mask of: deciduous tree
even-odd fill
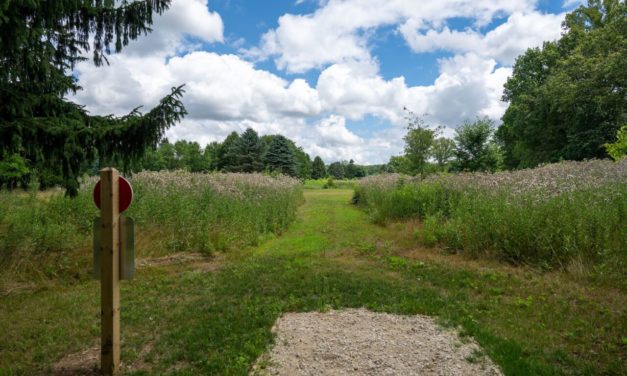
[[[482,118],[472,122],[467,122],[457,128],[455,137],[456,147],[455,153],[456,157],[455,164],[457,169],[461,171],[497,171],[501,160],[499,148],[495,143],[492,136],[494,131],[493,121],[487,118]]]
[[[312,166],[312,179],[321,179],[326,177],[327,175],[326,167],[323,160],[318,156],[317,155],[314,159]]]
[[[438,129],[429,129],[421,118],[410,112],[408,118],[408,132],[403,139],[405,142],[405,156],[409,162],[413,172],[418,173],[422,176],[426,175],[428,164],[428,160],[431,156],[433,143],[440,130]]]
[[[443,137],[439,137],[434,140],[432,147],[432,156],[435,160],[441,172],[442,171],[447,171],[449,167],[450,161],[454,158],[455,154],[456,146],[454,141],[450,139]]]
[[[627,60],[627,6],[623,0],[590,0],[588,6],[582,6],[567,15],[563,24],[564,33],[561,39],[555,42],[545,42],[542,48],[533,48],[517,58],[513,68],[513,75],[506,81],[503,99],[510,104],[503,117],[503,123],[497,132],[497,136],[503,146],[506,166],[511,168],[532,167],[544,162],[553,162],[563,159],[577,160],[606,157],[607,153],[603,145],[613,140],[619,127],[627,122],[627,70],[624,65]]]

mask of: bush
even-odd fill
[[[326,189],[335,188],[336,186],[334,182],[333,178],[329,177],[326,182],[323,186],[323,189]]]

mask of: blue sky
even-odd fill
[[[195,140],[202,144],[222,139],[230,132],[252,127],[261,134],[281,133],[293,139],[313,157],[319,155],[326,161],[355,159],[359,163],[382,163],[402,151],[406,123],[404,106],[422,116],[428,124],[446,126],[444,136],[452,136],[457,125],[480,116],[488,116],[498,123],[507,105],[500,101],[503,84],[509,76],[515,57],[527,49],[559,37],[564,14],[580,4],[576,1],[522,0],[319,0],[264,1],[240,0],[173,0],[171,9],[155,19],[154,33],[131,43],[122,53],[110,57],[110,67],[96,68],[87,63],[78,65],[76,73],[84,89],[74,97],[75,102],[86,105],[92,113],[121,115],[142,104],[150,109],[173,85],[186,84],[185,104],[189,112],[188,118],[168,131],[168,138]]]

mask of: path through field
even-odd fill
[[[373,225],[365,213],[350,204],[352,190],[305,190],[305,201],[294,224],[280,236],[260,240],[258,247],[231,252],[214,259],[189,258],[176,263],[148,262],[136,272],[136,280],[122,284],[122,354],[124,374],[177,374],[184,375],[268,373],[291,374],[323,374],[325,363],[334,374],[392,374],[418,368],[425,374],[497,373],[490,359],[507,375],[557,374],[566,369],[591,370],[599,363],[620,370],[621,358],[595,355],[569,356],[561,350],[568,339],[561,335],[575,327],[577,318],[595,307],[607,307],[612,304],[601,300],[577,305],[563,304],[559,292],[566,282],[531,276],[502,265],[471,261],[439,251],[419,248],[413,236],[417,224],[392,224],[385,227]],[[91,281],[0,297],[0,322],[14,322],[12,330],[0,332],[0,366],[11,365],[9,374],[63,373],[63,359],[85,375],[95,366],[92,348],[98,344],[99,322],[99,290],[97,282]],[[606,323],[596,323],[599,327],[621,323],[613,316],[607,316]],[[533,295],[544,302],[540,305],[526,297]],[[297,360],[295,350],[302,351],[302,358]],[[308,358],[317,363],[307,368]],[[586,356],[597,356],[592,363]],[[83,363],[80,354],[87,354]]]

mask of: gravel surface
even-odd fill
[[[270,352],[260,358],[251,373],[258,375],[441,375],[501,375],[500,371],[487,356],[483,356],[477,344],[471,338],[460,338],[456,331],[442,328],[436,324],[433,318],[426,316],[406,316],[372,312],[364,309],[349,309],[339,311],[299,313],[287,313],[277,320],[273,330],[276,334],[276,344]]]

